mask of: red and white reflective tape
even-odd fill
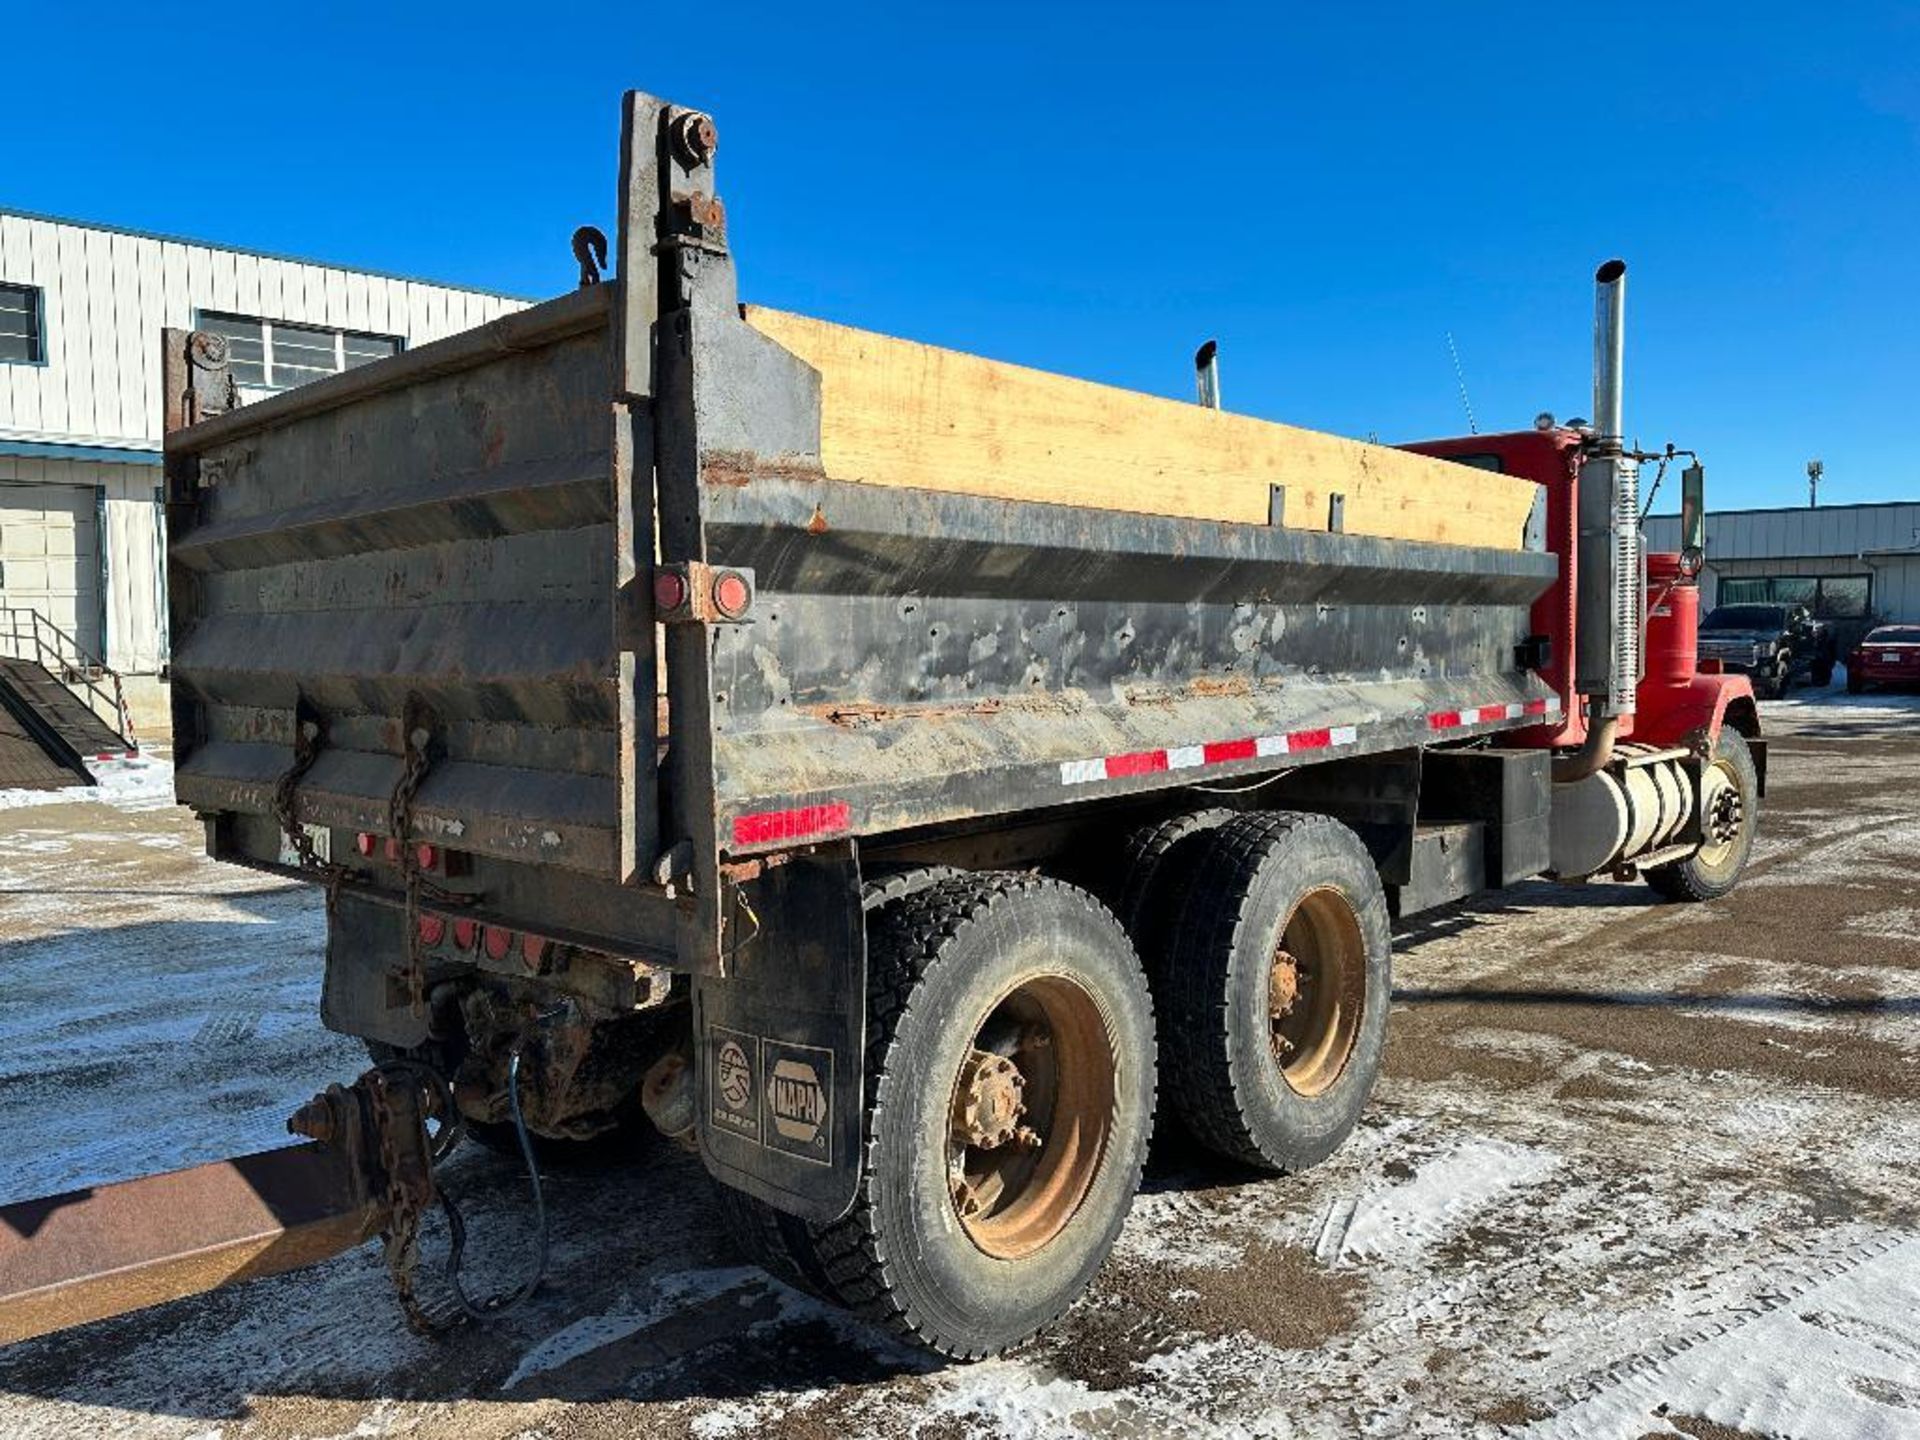
[[[1557,715],[1562,707],[1557,695],[1541,699],[1487,705],[1455,711],[1431,712],[1427,718],[1430,730],[1440,732],[1507,720]]]
[[[1062,762],[1060,768],[1061,784],[1074,785],[1329,749],[1357,743],[1361,727],[1356,724],[1315,729]],[[1499,721],[1557,714],[1561,706],[1557,696],[1544,699],[1476,707],[1460,711],[1432,712],[1426,718],[1429,728],[1436,732]]]
[[[1358,739],[1358,726],[1347,725],[1117,755],[1093,759],[1061,762],[1061,783],[1071,785],[1159,772],[1176,771],[1233,762],[1320,750],[1354,744]]]
[[[1184,771],[1237,762],[1337,749],[1358,743],[1362,729],[1395,722],[1379,720],[1362,725],[1343,725],[1066,761],[1060,764],[1061,783],[1069,786],[1157,773]],[[849,832],[853,821],[849,802],[834,801],[815,805],[741,815],[732,821],[732,844],[737,847],[816,840]],[[1558,696],[1519,702],[1505,702],[1451,711],[1430,712],[1424,717],[1429,730],[1437,734],[1497,722],[1558,716],[1562,708]]]

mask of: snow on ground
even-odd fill
[[[283,1144],[288,1110],[328,1079],[356,1073],[363,1055],[356,1045],[319,1029],[316,1018],[324,923],[314,890],[206,860],[197,823],[172,803],[171,768],[162,755],[100,765],[100,785],[69,790],[0,813],[0,1136],[35,1137],[58,1115],[57,1142],[11,1144],[0,1177],[0,1201]]]
[[[390,1302],[376,1251],[0,1353],[0,1436],[367,1437],[598,1440],[619,1436],[965,1437],[1202,1436],[1846,1437],[1920,1436],[1920,1232],[1912,1157],[1920,1145],[1919,698],[1830,692],[1762,707],[1774,742],[1763,838],[1747,883],[1724,903],[1674,908],[1638,885],[1527,886],[1407,928],[1399,939],[1386,1073],[1359,1130],[1325,1166],[1286,1180],[1245,1175],[1164,1138],[1113,1258],[1072,1315],[1015,1358],[940,1367],[737,1264],[692,1157],[663,1149],[614,1172],[553,1175],[549,1282],[523,1310],[439,1343],[408,1334]],[[292,1103],[359,1068],[359,1051],[314,1022],[322,929],[313,893],[204,861],[190,816],[87,791],[0,814],[0,1187],[10,1198],[271,1143]],[[529,1258],[523,1176],[470,1146],[445,1171],[472,1227],[476,1290],[512,1284]]]
[[[56,789],[0,789],[0,812],[51,805],[97,802],[128,811],[164,808],[173,805],[172,768],[164,750],[119,759],[90,762],[88,767],[95,778],[95,786],[73,786]]]

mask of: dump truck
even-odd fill
[[[1749,680],[1695,665],[1704,470],[1687,467],[1683,553],[1642,554],[1637,455],[1622,440],[1624,264],[1597,271],[1593,420],[1387,449],[740,305],[712,116],[635,92],[624,99],[616,239],[583,232],[579,289],[472,331],[240,408],[220,336],[168,336],[165,441],[177,798],[202,817],[210,856],[320,886],[328,918],[321,1019],[366,1043],[376,1063],[299,1110],[290,1147],[6,1208],[0,1231],[0,1338],[18,1338],[317,1259],[378,1236],[415,1323],[436,1323],[419,1226],[450,1188],[435,1166],[464,1131],[538,1169],[589,1145],[634,1153],[653,1130],[697,1150],[739,1240],[774,1274],[949,1358],[1001,1353],[1058,1317],[1086,1287],[1126,1219],[1157,1117],[1234,1162],[1279,1176],[1309,1169],[1343,1143],[1367,1104],[1387,1037],[1394,922],[1526,879],[1642,878],[1673,902],[1712,901],[1737,883],[1754,840],[1767,756]]]

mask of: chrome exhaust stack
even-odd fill
[[[1593,423],[1598,444],[1618,453],[1623,445],[1624,310],[1627,265],[1620,259],[1610,259],[1598,267],[1595,276],[1596,291],[1595,300],[1593,402]]]
[[[1588,742],[1561,764],[1555,778],[1573,782],[1609,764],[1618,718],[1633,714],[1642,667],[1643,564],[1637,463],[1624,453],[1624,340],[1625,262],[1612,258],[1595,272],[1593,432],[1579,474],[1576,606],[1575,688],[1588,699]]]
[[[1217,341],[1209,339],[1197,349],[1194,359],[1196,378],[1197,403],[1206,408],[1221,409],[1220,385]]]

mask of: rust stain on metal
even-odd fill
[[[1202,676],[1196,678],[1185,687],[1186,694],[1199,698],[1243,697],[1251,694],[1254,688],[1250,678],[1243,676],[1230,676],[1222,677]]]
[[[854,728],[904,721],[938,722],[960,718],[975,718],[1006,713],[1021,713],[1046,715],[1076,713],[1082,706],[1065,695],[988,697],[968,702],[939,702],[920,705],[895,705],[845,701],[798,707],[798,713],[843,727]]]
[[[757,479],[815,481],[825,479],[825,473],[817,461],[788,456],[766,457],[743,451],[713,450],[705,453],[702,459],[701,480],[706,484],[743,487]]]
[[[1276,680],[1256,682],[1252,677],[1236,675],[1221,676],[1200,676],[1182,685],[1163,687],[1131,687],[1124,692],[1127,705],[1138,707],[1171,707],[1188,700],[1199,699],[1247,698],[1257,693],[1278,691],[1284,683]]]

